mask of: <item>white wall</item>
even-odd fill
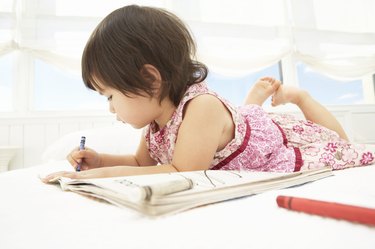
[[[118,123],[112,115],[95,115],[67,116],[52,116],[18,117],[0,118],[0,146],[9,145],[20,147],[15,157],[10,163],[10,169],[15,169],[33,166],[42,163],[41,156],[44,150],[54,141],[68,133],[85,129],[109,126]],[[328,107],[344,127],[350,137],[351,141],[361,143],[370,143],[375,144],[375,105],[359,105],[355,106],[346,106]],[[282,108],[274,110],[278,111],[284,111]]]

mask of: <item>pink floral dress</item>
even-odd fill
[[[179,128],[183,120],[183,112],[186,103],[199,95],[208,94],[215,96],[224,104],[231,113],[235,126],[235,137],[221,150],[215,153],[210,169],[286,172],[298,171],[304,169],[317,168],[327,166],[338,169],[374,163],[374,151],[369,151],[365,145],[351,144],[339,138],[336,132],[306,120],[299,120],[291,115],[271,113],[266,113],[259,105],[249,105],[238,107],[234,107],[227,101],[208,89],[203,82],[189,87],[176,110],[167,124],[159,131],[155,123],[151,123],[146,129],[145,134],[146,141],[151,157],[161,164],[171,164],[175,145]]]

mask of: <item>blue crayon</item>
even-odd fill
[[[79,150],[84,150],[85,148],[85,142],[86,138],[87,137],[83,136],[82,135],[80,143]],[[80,162],[77,166],[76,170],[78,173],[81,169],[81,164]]]

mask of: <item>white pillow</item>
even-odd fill
[[[142,132],[142,130],[132,128],[131,126],[120,124],[122,125],[117,125],[105,127],[88,129],[69,133],[65,135],[47,147],[42,155],[43,162],[46,162],[65,159],[70,152],[79,145],[81,136],[86,136],[86,146],[100,153],[123,154],[133,154],[136,150],[138,146]]]

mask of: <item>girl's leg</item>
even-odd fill
[[[296,104],[302,111],[306,119],[323,126],[338,133],[341,138],[348,141],[348,138],[344,130],[340,124],[334,116],[323,106],[320,103],[313,99],[307,91],[291,86],[280,85],[277,90],[274,94],[272,98],[272,105],[276,106],[281,104],[290,103]]]
[[[246,98],[245,101],[245,105],[254,104],[261,106],[265,101],[268,98],[277,90],[281,83],[281,82],[277,80],[270,77],[264,77],[257,81],[252,87],[248,93]]]
[[[328,166],[335,170],[343,169],[351,167],[370,165],[375,163],[375,145],[365,144],[354,144],[348,143],[343,140],[333,141],[313,143],[300,147],[304,163],[301,170],[304,170],[316,168],[320,168]]]

